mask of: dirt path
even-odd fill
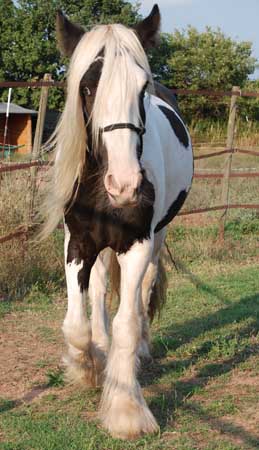
[[[18,400],[31,395],[38,393],[42,390],[40,386],[46,384],[46,372],[59,366],[63,348],[63,338],[61,330],[61,326],[64,315],[65,307],[65,301],[57,300],[56,304],[50,307],[50,311],[43,311],[28,310],[21,312],[15,312],[6,315],[0,323],[0,397],[14,400]]]

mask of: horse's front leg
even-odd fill
[[[108,359],[106,371],[106,376],[101,403],[101,418],[105,427],[110,431],[113,436],[125,439],[134,438],[144,433],[151,433],[158,430],[158,426],[152,414],[148,408],[142,394],[141,389],[136,377],[138,363],[137,352],[142,333],[141,316],[141,285],[145,271],[152,255],[153,244],[153,240],[146,240],[141,243],[135,243],[128,252],[117,257],[121,268],[121,299],[118,311],[113,321],[112,332],[112,343]]]
[[[70,232],[68,227],[65,223],[65,268],[67,285],[68,303],[67,311],[63,325],[63,332],[68,347],[67,352],[63,359],[66,369],[66,377],[68,381],[81,384],[88,386],[96,386],[96,377],[92,355],[91,344],[91,326],[87,317],[86,306],[86,297],[91,268],[94,263],[96,256],[93,249],[89,248],[89,243],[81,241],[79,237],[74,235],[72,231]]]

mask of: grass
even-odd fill
[[[96,450],[161,449],[189,450],[200,449],[226,450],[257,449],[259,444],[257,407],[259,396],[259,271],[252,247],[256,244],[258,222],[245,220],[230,222],[227,228],[227,246],[229,240],[240,245],[238,257],[219,253],[215,241],[217,235],[214,224],[203,228],[178,224],[170,230],[168,241],[173,254],[181,257],[182,265],[178,273],[168,265],[169,287],[167,303],[160,320],[155,320],[152,327],[153,363],[140,372],[140,379],[148,404],[158,420],[160,427],[160,434],[156,436],[145,436],[134,442],[125,442],[111,438],[99,425],[96,414],[100,397],[100,390],[84,391],[64,384],[63,373],[59,366],[62,337],[59,330],[65,313],[66,301],[60,296],[59,287],[50,291],[42,283],[33,287],[22,302],[4,302],[6,308],[2,313],[3,336],[17,336],[24,341],[20,349],[18,339],[18,357],[13,373],[18,389],[20,384],[27,393],[23,402],[12,393],[12,371],[7,362],[0,365],[6,372],[5,391],[1,401],[0,449],[45,450],[92,449]],[[41,349],[41,354],[33,352],[27,334],[34,336]],[[31,354],[26,376],[22,363],[27,354]],[[212,245],[214,251],[199,253],[200,241],[205,249]],[[7,334],[11,326],[15,333]],[[7,338],[6,349],[10,345]]]
[[[208,143],[213,147],[218,147],[226,145],[227,128],[227,121],[207,119],[193,122],[190,125],[190,132],[195,146],[200,148],[204,147],[204,146],[208,148]],[[259,129],[257,121],[247,121],[237,117],[235,137],[235,145],[240,148],[248,146],[254,147],[258,147],[258,141]]]
[[[57,369],[55,370],[49,370],[47,373],[47,385],[50,387],[56,387],[63,386],[64,384],[64,379],[63,372],[61,369]]]

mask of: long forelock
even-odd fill
[[[92,113],[91,121],[94,150],[98,149],[99,145],[100,132],[99,131],[103,124],[105,110],[104,106],[106,101],[108,101],[108,96],[112,94],[114,90],[119,91],[119,104],[116,104],[116,110],[114,110],[112,119],[116,122],[120,121],[120,115],[125,107],[126,99],[130,99],[134,117],[138,120],[141,120],[139,108],[139,92],[137,88],[137,77],[135,67],[138,66],[143,69],[150,83],[150,91],[152,91],[152,77],[148,61],[145,53],[134,31],[127,28],[122,25],[114,24],[116,25],[108,25],[104,52],[103,66],[96,93]],[[115,85],[115,79],[120,81]],[[115,78],[115,72],[118,77]]]
[[[91,122],[94,148],[98,148],[99,132],[104,102],[111,91],[113,87],[114,73],[119,73],[120,85],[115,87],[120,90],[120,104],[117,112],[119,115],[125,103],[125,98],[131,98],[134,106],[135,115],[140,118],[137,86],[136,79],[132,70],[133,62],[144,70],[148,78],[150,92],[153,92],[153,85],[152,76],[147,58],[142,46],[134,31],[120,24],[114,24],[112,25],[100,25],[93,28],[90,32],[85,34],[79,43],[72,57],[68,77],[68,90],[67,105],[70,105],[71,115],[78,119],[78,115],[82,115],[82,108],[80,92],[80,83],[85,74],[101,52],[104,52],[103,66],[96,93],[91,118]]]

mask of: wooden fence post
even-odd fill
[[[44,125],[46,115],[48,96],[49,87],[47,86],[41,88],[41,93],[38,113],[37,120],[36,128],[33,145],[32,152],[32,160],[37,159],[40,155],[43,135]],[[33,216],[34,204],[35,197],[37,176],[38,168],[37,166],[30,168],[31,185],[30,189],[31,193],[30,197],[29,220],[31,220]],[[51,74],[45,74],[42,80],[47,82],[52,81]]]
[[[237,99],[240,94],[240,87],[234,85],[232,89],[232,94],[230,104],[229,117],[228,121],[227,136],[227,140],[226,145],[227,149],[233,150],[234,146],[235,132],[236,125],[237,105]],[[221,200],[223,205],[227,205],[229,201],[229,191],[230,179],[232,160],[233,153],[231,153],[226,156],[223,178],[222,181],[222,189]],[[224,239],[225,225],[228,208],[226,207],[220,217],[219,226],[219,238],[222,242]]]

